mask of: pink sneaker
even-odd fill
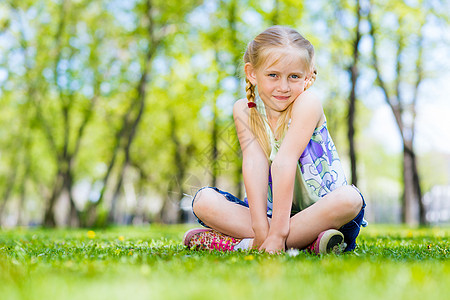
[[[188,249],[207,250],[232,251],[234,250],[234,246],[238,244],[241,240],[241,239],[234,238],[223,234],[214,230],[205,228],[199,228],[188,230],[185,234],[183,240],[184,244]]]
[[[306,248],[307,252],[318,254],[326,254],[332,252],[336,254],[342,253],[347,245],[344,242],[344,238],[343,234],[339,231],[334,229],[330,229],[325,231],[324,231],[319,234],[317,239]]]

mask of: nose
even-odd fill
[[[283,78],[279,80],[278,90],[281,92],[286,92],[290,91],[290,86],[288,81],[287,78]]]

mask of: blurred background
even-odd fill
[[[366,218],[370,222],[440,225],[450,223],[450,1],[428,0],[391,1],[385,0],[203,0],[0,0],[0,226],[5,227],[42,225],[50,227],[106,226],[112,224],[135,224],[192,222],[190,203],[197,189],[207,185],[217,186],[242,198],[244,193],[241,171],[241,155],[232,118],[232,107],[236,99],[245,97],[242,58],[247,43],[267,27],[275,24],[292,26],[315,45],[318,76],[313,88],[322,100],[330,130],[347,172],[348,181],[360,186],[368,204]]]

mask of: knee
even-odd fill
[[[340,189],[335,195],[334,204],[335,204],[333,209],[335,212],[339,212],[344,215],[354,218],[360,211],[362,207],[363,203],[361,195],[354,188],[350,186],[345,186]]]
[[[198,215],[200,214],[209,208],[210,200],[215,196],[216,192],[211,188],[207,187],[199,190],[195,196],[193,200],[193,202],[192,207],[195,214]]]

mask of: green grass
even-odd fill
[[[205,299],[432,299],[444,299],[450,295],[450,228],[411,229],[400,227],[373,225],[363,230],[358,240],[358,246],[355,252],[338,256],[332,255],[319,257],[303,253],[296,256],[262,254],[255,252],[228,253],[187,251],[180,243],[186,226],[159,226],[153,225],[145,228],[114,228],[95,232],[95,237],[86,230],[64,230],[20,229],[0,231],[0,299]]]

